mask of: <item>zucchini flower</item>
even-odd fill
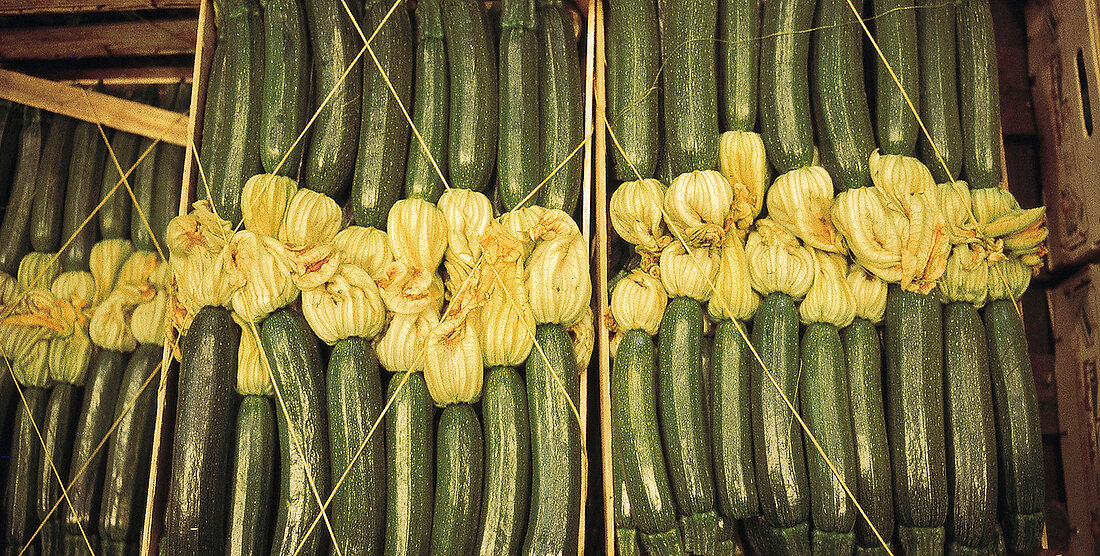
[[[517,264],[490,266],[491,284],[491,292],[478,313],[479,321],[475,329],[480,344],[483,348],[484,365],[488,367],[499,366],[515,366],[523,363],[527,358],[533,343],[533,335],[536,325],[524,286],[522,265]]]
[[[390,324],[377,343],[376,352],[380,363],[390,372],[398,373],[423,371],[425,362],[422,353],[425,348],[429,333],[439,322],[439,317],[436,311],[430,308],[418,314],[394,314]]]
[[[989,264],[988,293],[988,299],[993,300],[1006,299],[1019,300],[1029,285],[1032,277],[1032,269],[1022,259],[1006,258]]]
[[[689,254],[682,243],[675,241],[662,251],[660,259],[660,278],[670,297],[689,297],[701,302],[706,301],[711,297],[721,262],[721,253],[719,248],[693,248]]]
[[[726,231],[732,223],[726,221],[733,207],[734,191],[728,180],[719,172],[712,170],[697,171],[682,174],[673,180],[666,192],[664,202],[665,210],[670,220],[669,227],[672,235],[681,238],[693,247],[699,246],[708,247],[722,244]]]
[[[237,391],[242,395],[261,395],[268,396],[273,395],[274,391],[268,367],[263,364],[265,355],[261,354],[258,339],[249,323],[240,321],[235,314],[234,319],[242,328],[238,350],[237,381]]]
[[[662,210],[665,193],[665,186],[655,179],[641,179],[643,180],[623,182],[611,196],[609,208],[610,220],[616,232],[626,241],[636,246],[636,250],[658,254],[669,242],[669,237],[664,230]]]
[[[156,255],[146,251],[135,251],[121,267],[115,287],[107,297],[96,308],[92,316],[89,329],[92,341],[101,348],[128,353],[137,347],[137,340],[131,325],[131,319],[136,307],[155,300],[157,289],[152,281],[160,263]],[[147,320],[139,333],[144,338],[155,337],[158,332],[144,329],[150,324]],[[153,326],[158,329],[163,325],[163,311],[161,311],[161,319]]]
[[[660,325],[667,302],[666,292],[660,280],[645,272],[636,269],[618,281],[612,293],[610,308],[619,330],[641,330],[652,337],[658,333]]]
[[[128,240],[122,239],[108,239],[97,242],[92,248],[89,260],[89,268],[95,281],[96,289],[92,304],[97,304],[108,296],[115,285],[121,268],[125,261],[129,259],[133,251],[132,243]]]
[[[49,383],[49,370],[48,359],[51,340],[65,329],[65,325],[57,320],[55,298],[51,291],[43,288],[31,288],[26,290],[21,299],[11,305],[8,309],[9,314],[0,321],[0,353],[8,360],[1,370],[8,373],[7,364],[11,366],[17,380],[25,386],[46,387]]]
[[[944,222],[949,242],[953,245],[979,241],[977,226],[972,216],[971,192],[967,182],[960,180],[954,182],[937,184],[937,196]]]
[[[295,287],[304,291],[318,287],[329,279],[337,270],[340,260],[333,243],[341,224],[342,211],[333,199],[324,194],[303,188],[295,194],[286,210],[279,238],[284,245],[287,259],[290,264],[290,271]]]
[[[10,305],[14,303],[22,293],[23,289],[15,278],[4,272],[0,272],[0,312],[3,312]]]
[[[831,214],[834,192],[833,182],[827,171],[822,166],[810,166],[796,169],[783,174],[776,179],[767,194],[768,217],[801,239],[806,246],[825,251],[843,254],[847,252],[843,239],[834,226]]]
[[[877,323],[883,321],[888,289],[886,283],[857,264],[849,264],[848,274],[846,279],[854,299],[856,316],[869,320],[873,323]]]
[[[400,260],[410,265],[434,272],[439,265],[447,248],[448,230],[446,220],[441,210],[434,205],[422,199],[412,198],[397,201],[391,209],[388,215],[387,225],[388,235],[395,260]]]
[[[938,284],[941,300],[946,303],[959,301],[968,302],[978,307],[984,305],[987,299],[989,276],[988,262],[989,254],[980,244],[969,244],[963,243],[954,246],[948,260],[945,271]]]
[[[564,235],[568,235],[581,234],[579,227],[570,215],[559,209],[546,209],[542,214],[538,222],[527,231],[531,240],[539,240],[548,241]]]
[[[233,290],[225,276],[226,266],[225,248],[233,235],[230,224],[216,216],[206,200],[194,203],[192,212],[172,219],[167,227],[166,240],[171,253],[170,262],[176,285],[176,304],[186,309],[189,314],[194,315],[204,306],[228,306]]]
[[[853,294],[847,281],[847,265],[845,259],[839,255],[818,250],[812,250],[815,258],[816,268],[813,282],[799,308],[800,316],[803,323],[823,322],[832,324],[841,328],[851,323],[855,316],[855,303]]]
[[[438,313],[442,306],[444,289],[440,278],[434,273],[419,267],[409,265],[403,261],[398,260],[391,263],[385,270],[377,282],[381,297],[389,311],[401,314],[417,314],[429,309]]]
[[[343,264],[331,279],[319,288],[302,293],[302,311],[309,325],[321,340],[331,345],[341,339],[355,336],[371,338],[378,334],[384,324],[385,309],[376,284],[367,272],[359,267]]]
[[[731,215],[738,229],[748,229],[763,207],[768,180],[768,168],[765,149],[761,135],[754,132],[728,131],[721,134],[719,138],[719,169],[734,189],[734,201]]]
[[[291,201],[298,189],[296,182],[290,178],[273,174],[258,174],[248,179],[243,188],[241,195],[241,211],[245,228],[257,234],[278,238],[284,221],[284,216]]]
[[[578,374],[583,374],[587,369],[591,359],[592,352],[594,348],[595,338],[594,320],[591,306],[585,307],[585,313],[573,326],[569,327],[566,331],[572,342],[576,365],[575,369]]]
[[[56,299],[52,313],[54,317],[63,327],[51,341],[49,349],[48,364],[52,379],[70,384],[81,385],[92,354],[92,344],[88,331],[88,326],[91,315],[91,306],[96,290],[95,281],[90,272],[82,271],[71,271],[60,274],[51,287],[51,292]]]
[[[468,275],[482,252],[479,241],[493,219],[493,211],[491,203],[484,194],[467,189],[450,189],[442,194],[438,202],[438,207],[444,217],[448,232],[448,242],[444,260],[448,273],[453,278]]]
[[[257,235],[249,230],[242,230],[234,234],[232,241],[226,246],[225,279],[234,290],[230,297],[233,310],[243,318],[255,322],[260,321],[271,312],[292,302],[299,292],[291,278],[291,263],[283,244],[273,238]]]
[[[356,266],[364,270],[375,279],[380,279],[385,269],[393,260],[393,254],[386,232],[370,227],[350,226],[338,232],[334,239],[334,245],[340,256],[342,263]]]
[[[442,407],[457,403],[474,403],[480,398],[483,379],[482,355],[473,326],[468,320],[460,318],[446,320],[434,326],[426,339],[424,377],[429,391],[438,406]]]
[[[1027,266],[1036,267],[1040,265],[1042,255],[1046,253],[1045,242],[1048,232],[1045,222],[1045,207],[1022,209],[1010,191],[994,188],[972,190],[974,213],[987,239],[994,238],[1002,240],[1006,255],[1018,259]]]
[[[775,292],[788,294],[796,298],[804,297],[812,284],[816,273],[816,261],[814,255],[799,242],[798,238],[785,229],[766,218],[757,221],[756,228],[747,238],[745,249],[749,263],[750,279],[753,288],[764,296]]]
[[[208,255],[217,255],[233,236],[232,225],[216,215],[208,201],[201,200],[194,203],[192,211],[188,214],[175,217],[170,222],[166,230],[166,241],[172,258],[198,255],[204,253]]]
[[[741,239],[735,236],[727,236],[725,244],[721,249],[719,267],[714,280],[714,291],[708,304],[708,313],[715,322],[726,319],[748,320],[755,312],[760,300],[759,295],[752,289],[747,256]]]
[[[163,345],[165,341],[165,326],[167,314],[167,308],[168,292],[158,287],[152,299],[135,307],[130,317],[130,328],[135,338],[139,343]]]
[[[525,282],[532,311],[536,321],[542,323],[558,323],[567,328],[576,323],[582,316],[591,299],[591,278],[589,272],[587,244],[579,233],[560,235],[552,239],[539,241],[526,263],[525,272]]]
[[[25,289],[39,287],[48,289],[60,273],[60,269],[57,259],[56,253],[49,253],[31,252],[26,254],[20,262],[17,274],[17,278],[21,286]]]
[[[495,220],[490,222],[486,231],[480,238],[481,248],[484,262],[490,265],[506,264],[510,266],[516,264],[522,265],[529,253],[526,247],[531,245],[531,242],[524,243],[522,239],[510,232],[501,224]]]

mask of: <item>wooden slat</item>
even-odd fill
[[[188,143],[184,169],[179,215],[185,214],[189,211],[193,198],[192,194],[202,173],[198,167],[198,149],[201,145],[202,127],[206,98],[207,83],[213,60],[216,38],[212,0],[203,0],[200,6],[195,58],[193,72],[193,85],[187,132]]]
[[[21,59],[47,60],[100,57],[164,55],[193,53],[195,49],[195,39],[198,22],[197,18],[179,18],[181,19],[128,21],[68,26],[58,26],[6,29],[0,32],[0,59],[16,60]]]
[[[109,11],[129,11],[163,9],[198,8],[199,0],[0,0],[0,14],[62,13]]]
[[[138,67],[59,69],[47,69],[31,72],[34,76],[61,83],[81,85],[93,85],[101,82],[108,85],[124,85],[169,84],[182,80],[190,82],[193,74],[193,69],[190,64],[186,66],[156,66]]]
[[[28,105],[83,120],[101,123],[105,126],[183,146],[187,144],[187,115],[182,114],[76,87],[18,73],[0,68],[0,97],[22,104]]]

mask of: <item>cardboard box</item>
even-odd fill
[[[1100,191],[1094,185],[1100,181],[1100,102],[1100,64],[1096,45],[1100,44],[1099,12],[1095,0],[1053,0],[1048,2],[1032,2],[1027,5],[1028,71],[1033,80],[1032,93],[1041,146],[1040,155],[1049,229],[1049,265],[1051,269],[1067,269],[1096,260],[1100,252]]]
[[[1100,265],[1094,264],[1087,267],[1048,292],[1055,345],[1055,379],[1060,430],[1063,435],[1061,445],[1070,530],[1070,554],[1092,554],[1100,544],[1100,436],[1100,327]]]

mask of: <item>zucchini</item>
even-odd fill
[[[661,61],[657,12],[654,0],[616,0],[605,3],[606,17],[606,35],[612,39],[606,42],[607,118],[622,150],[613,148],[616,179],[622,181],[643,178],[654,177],[660,145],[658,122],[660,96],[657,88]]]
[[[156,163],[155,184],[152,193],[152,203],[151,214],[147,214],[154,233],[153,240],[165,256],[168,254],[166,239],[166,230],[170,221],[180,213],[181,183],[186,152],[184,147],[161,142],[158,146]],[[190,103],[191,87],[181,82],[175,89],[171,106],[174,111],[186,113]]]
[[[957,81],[955,25],[956,4],[940,2],[936,0],[919,0],[917,15],[920,93],[919,109],[922,121],[936,149],[924,133],[919,134],[919,158],[931,172],[937,183],[944,183],[960,177],[963,162],[962,155],[962,142]],[[937,149],[943,162],[936,155]]]
[[[341,3],[328,0],[303,0],[308,25],[313,65],[313,100],[310,112],[318,114],[311,128],[310,142],[305,152],[300,182],[302,186],[335,197],[343,195],[351,181],[359,135],[363,64],[352,64],[359,49],[360,40],[351,21]],[[351,68],[341,83],[341,78],[349,67]]]
[[[260,340],[269,363],[275,389],[279,397],[278,422],[281,485],[280,501],[271,554],[283,554],[300,550],[299,554],[310,555],[322,550],[323,540],[318,529],[308,532],[319,510],[319,494],[329,492],[329,432],[326,405],[324,366],[319,353],[318,342],[302,315],[286,307],[270,314],[263,323]]]
[[[902,290],[897,284],[890,284],[887,299],[884,340],[886,365],[886,393],[887,427],[893,469],[895,510],[898,541],[903,554],[940,554],[944,545],[944,525],[948,511],[948,504],[943,399],[942,319],[940,302],[932,295]]]
[[[42,134],[41,111],[25,106],[18,156],[12,180],[12,187],[3,221],[0,225],[0,272],[15,276],[20,262],[30,246],[29,224],[36,190],[35,184],[42,147]]]
[[[616,546],[617,553],[626,556],[633,556],[641,554],[638,535],[633,518],[633,512],[622,467],[621,458],[612,457],[612,468],[614,519]],[[617,450],[620,444],[618,427],[617,423],[612,425],[612,448]],[[649,348],[652,352],[652,342]]]
[[[409,137],[409,126],[401,107],[408,106],[411,100],[412,74],[412,51],[410,23],[407,10],[399,9],[390,13],[390,3],[382,1],[368,2],[364,19],[367,29],[378,29],[371,44],[375,57],[388,76],[388,85],[373,60],[367,60],[363,72],[361,119],[358,152],[355,162],[352,192],[352,204],[355,220],[358,225],[384,229],[389,210],[399,197],[402,190]],[[400,100],[395,99],[390,89],[390,84]]]
[[[222,137],[227,133],[225,127],[228,123],[222,113],[226,110],[224,102],[228,94],[229,80],[227,74],[227,46],[224,39],[225,25],[218,25],[216,29],[217,37],[208,76],[201,132],[202,136],[199,149],[198,162],[199,167],[198,171],[199,179],[196,189],[197,199],[209,199],[213,190],[211,186],[215,161],[221,149]],[[128,135],[116,131],[115,136]],[[123,171],[128,167],[123,165]],[[108,237],[105,231],[103,236]],[[109,169],[108,174],[113,173]],[[109,164],[110,169],[114,166]]]
[[[17,405],[10,466],[8,470],[8,478],[3,497],[3,515],[1,515],[5,543],[9,550],[17,551],[27,545],[36,527],[32,522],[36,514],[35,509],[37,478],[36,472],[41,454],[41,446],[35,425],[43,420],[48,393],[42,388],[22,386],[22,398]]]
[[[761,132],[770,164],[781,174],[794,169],[811,165],[814,152],[807,65],[810,47],[810,33],[804,32],[813,24],[815,3],[804,0],[776,0],[765,2],[761,26],[762,37],[760,61],[759,112],[768,116],[760,118]]]
[[[950,515],[947,521],[948,552],[956,552],[960,549],[984,549],[987,554],[994,539],[997,507],[997,466],[996,441],[985,333],[977,308],[968,302],[951,302],[943,308],[944,365],[948,485],[950,500]]]
[[[75,126],[72,155],[68,172],[68,182],[64,204],[61,237],[68,245],[60,254],[61,271],[88,270],[91,250],[97,239],[97,229],[93,223],[84,226],[85,219],[90,216],[98,203],[98,195],[102,180],[104,156],[103,142],[96,124],[83,121]]]
[[[841,191],[872,185],[868,160],[874,146],[867,96],[863,84],[862,44],[863,36],[847,0],[820,0],[813,34],[811,82],[822,164],[829,173],[836,188]]]
[[[132,184],[134,173],[131,169],[141,153],[137,152],[139,137],[133,134],[115,130],[110,139],[110,147],[103,163],[105,167],[100,190],[100,199],[105,199],[99,211],[99,225],[100,235],[105,239],[129,238],[130,231],[131,199],[127,190],[127,184]],[[121,182],[127,171],[126,183]],[[200,191],[200,198],[207,197]],[[119,173],[119,166],[122,170],[122,174]],[[110,156],[113,151],[114,157]]]
[[[441,173],[447,174],[447,158],[449,99],[447,64],[441,6],[439,2],[418,2],[415,9],[417,38],[412,119],[421,139],[412,138],[408,152],[405,181],[405,196],[409,198],[422,198],[434,203],[442,195],[444,184],[432,163],[432,158]]]
[[[406,374],[394,374],[389,381],[387,398],[394,400],[385,416],[387,477],[387,491],[385,554],[427,555],[431,532],[433,504],[433,467],[434,463],[433,420],[434,407],[422,374],[417,371]]]
[[[534,0],[506,0],[501,3],[501,30],[499,54],[500,89],[498,147],[497,160],[498,186],[505,211],[517,209],[541,181],[539,109],[540,104],[538,76],[540,53]],[[529,200],[528,206],[538,203],[536,197]]]
[[[830,323],[814,322],[808,325],[803,335],[801,348],[802,368],[799,392],[801,412],[809,429],[814,435],[822,451],[818,451],[812,443],[806,442],[806,456],[809,478],[813,527],[812,544],[814,554],[850,554],[854,546],[854,527],[858,512],[841,483],[849,488],[856,486],[857,478],[855,442],[852,429],[846,363],[840,336],[836,326]],[[839,476],[839,480],[823,457],[828,457]]]
[[[859,475],[855,492],[864,511],[877,531],[887,543],[891,541],[894,529],[894,511],[890,457],[883,403],[882,374],[882,360],[878,332],[874,324],[866,319],[858,317],[840,332],[847,361],[849,397]],[[856,523],[856,548],[882,550],[881,542],[861,516]]]
[[[158,372],[164,347],[158,344],[141,344],[130,358],[118,389],[118,398],[115,404],[115,419],[119,423],[110,440],[105,472],[100,519],[100,535],[104,543],[111,541],[118,543],[138,541],[144,512],[148,473],[139,471],[148,469],[155,423],[156,387],[149,387],[152,376]]]
[[[384,433],[380,428],[371,433],[371,428],[379,417],[384,403],[377,359],[369,339],[353,337],[339,340],[333,347],[328,364],[328,410],[332,476],[336,481],[343,477],[343,481],[334,494],[329,508],[334,532],[342,555],[375,554],[381,550],[385,512],[385,471]],[[359,453],[369,434],[371,439]]]
[[[717,507],[720,515],[727,520],[742,520],[760,514],[753,464],[750,400],[750,369],[753,356],[741,332],[749,333],[745,323],[723,320],[716,326],[711,357],[712,368],[711,424],[711,443],[713,450]]]
[[[5,209],[7,205],[11,191],[15,168],[19,150],[23,111],[16,105],[5,99],[0,99],[0,221],[2,221]]]
[[[66,185],[73,144],[73,134],[76,123],[74,119],[61,115],[54,115],[51,120],[42,151],[35,183],[35,197],[31,212],[30,229],[30,241],[34,251],[46,253],[57,251],[59,247]]]
[[[229,484],[229,466],[234,414],[237,398],[235,391],[240,331],[225,308],[211,306],[200,309],[181,343],[182,356],[180,365],[176,425],[164,526],[165,549],[168,555],[213,553],[224,549],[226,540],[224,533],[229,501],[225,489],[210,489],[205,486]]]
[[[572,215],[577,205],[583,178],[584,156],[574,151],[584,140],[584,116],[583,87],[581,82],[576,42],[574,38],[572,20],[560,4],[544,6],[540,3],[538,11],[539,65],[539,103],[541,163],[542,174],[548,178],[537,195],[537,205],[547,208],[561,210]],[[562,162],[566,163],[554,175],[549,176]]]
[[[772,293],[762,300],[753,318],[751,341],[760,358],[751,362],[750,387],[750,402],[753,436],[753,455],[757,489],[763,520],[753,525],[754,531],[750,538],[765,542],[754,546],[768,546],[795,554],[806,554],[810,552],[808,520],[810,516],[809,485],[801,429],[777,390],[776,384],[792,403],[796,402],[800,369],[798,328],[799,316],[795,298],[783,293]],[[765,374],[760,362],[765,365],[771,376]]]
[[[1033,553],[1038,550],[1044,527],[1043,507],[1044,489],[1043,451],[1039,425],[1038,406],[1024,328],[1020,315],[1011,300],[993,300],[984,309],[983,316],[988,350],[999,457],[999,517],[1005,544],[1010,552]]]
[[[966,114],[968,119],[962,135],[963,173],[972,189],[996,187],[1002,182],[1001,151],[1001,130],[996,50],[992,17],[988,0],[964,0],[959,3],[956,12],[959,90],[966,93],[959,96],[961,114]]]
[[[311,72],[308,30],[304,10],[299,0],[260,0],[263,16],[264,55],[262,101],[260,119],[261,138],[259,148],[261,163],[264,172],[293,177],[297,174],[306,142],[297,140],[309,117],[309,93]]]
[[[876,55],[875,71],[876,81],[876,111],[875,130],[879,147],[884,154],[913,156],[919,131],[916,116],[905,99],[906,95],[914,108],[920,107],[920,90],[918,50],[913,46],[917,44],[916,12],[913,0],[873,0],[874,32],[883,55],[894,73],[893,77]],[[860,34],[863,28],[855,25],[855,33]],[[900,83],[900,87],[894,80],[895,75]]]
[[[482,414],[484,424],[485,466],[484,489],[477,538],[476,551],[480,554],[517,554],[523,541],[527,517],[531,462],[526,390],[522,378],[514,367],[493,367],[488,370],[483,387]]]
[[[759,76],[760,34],[760,3],[756,0],[718,0],[717,49],[717,78],[719,95],[718,102],[722,117],[721,128],[726,131],[754,131],[757,118],[757,89]]]
[[[62,501],[63,480],[69,475],[70,454],[75,438],[75,423],[82,393],[80,387],[65,383],[58,383],[49,391],[44,418],[40,425],[46,457],[40,457],[36,473],[39,486],[37,494],[37,518],[43,526],[37,538],[43,554],[55,554],[61,552],[63,544],[64,514],[68,512],[68,506],[72,499]],[[60,503],[64,511],[55,512],[55,504]]]
[[[563,554],[573,552],[578,543],[581,495],[580,473],[582,440],[579,424],[566,396],[575,403],[579,398],[579,379],[571,339],[560,324],[537,324],[534,341],[541,347],[542,353],[534,349],[526,362],[526,384],[531,434],[531,503],[522,554]]]
[[[131,174],[128,180],[133,196],[131,208],[130,225],[130,238],[136,250],[155,252],[152,215],[153,209],[153,191],[156,186],[155,182],[157,174],[158,153],[161,144],[156,142],[152,138],[140,137],[138,143],[138,153],[149,151],[148,155],[138,164]],[[129,194],[125,191],[121,190],[115,193]]]
[[[718,154],[718,110],[717,105],[715,43],[718,8],[718,0],[679,1],[675,0],[661,0],[658,4],[661,34],[661,49],[664,59],[662,70],[664,93],[665,146],[673,175],[716,167]]]
[[[483,458],[481,428],[476,413],[470,404],[461,403],[445,406],[440,417],[437,435],[435,504],[432,523],[431,554],[436,555],[462,555],[471,553],[477,538],[483,470]]]
[[[273,495],[277,446],[275,438],[275,418],[271,400],[265,396],[247,395],[242,400],[238,411],[230,498],[225,553],[242,556],[263,555],[269,554]]]
[[[489,30],[484,5],[480,0],[442,0],[442,11],[447,58],[450,98],[450,114],[448,150],[451,187],[483,191],[488,184],[496,163],[498,123],[498,90],[497,59],[494,42]]]

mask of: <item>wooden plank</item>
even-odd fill
[[[0,14],[64,13],[110,11],[130,11],[164,9],[198,8],[199,0],[0,0]]]
[[[193,86],[189,113],[190,117],[187,126],[187,152],[185,161],[179,214],[187,214],[193,199],[192,193],[199,178],[198,157],[198,149],[201,143],[202,127],[206,97],[207,83],[215,49],[216,35],[212,0],[204,0],[200,5],[195,57],[192,80]]]
[[[87,121],[98,122],[105,126],[183,146],[187,144],[187,115],[174,112],[84,89],[18,73],[0,68],[0,97],[16,102]]]
[[[126,85],[169,84],[184,81],[191,82],[193,74],[193,68],[189,65],[183,66],[117,67],[68,69],[45,69],[28,73],[36,77],[67,84],[80,85],[93,85],[99,83],[110,85]]]
[[[66,26],[33,27],[4,29],[0,34],[0,59],[15,60],[48,60],[103,57],[185,54],[194,52],[198,21],[196,17],[160,20],[141,20]]]

